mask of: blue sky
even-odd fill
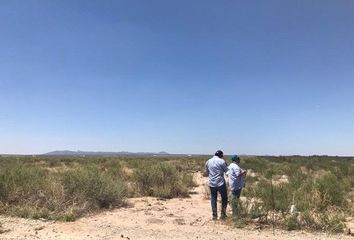
[[[145,1],[118,0],[94,1],[30,1],[2,0],[0,6],[0,153],[42,153],[56,149],[107,151],[167,151],[173,153],[200,153],[211,154],[220,147],[227,154],[305,154],[354,155],[354,2],[350,0],[254,1],[226,1],[222,0],[178,1],[153,0]]]

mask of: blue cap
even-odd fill
[[[238,159],[238,155],[232,155],[231,159],[232,161],[236,161]]]

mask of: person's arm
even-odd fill
[[[208,160],[205,164],[205,171],[208,176],[209,174],[208,162]]]
[[[242,171],[241,168],[240,168],[236,166],[234,169],[235,176],[238,177],[241,175],[242,175]]]
[[[246,176],[247,174],[247,170],[245,170],[241,168],[240,167],[241,173],[241,175]]]
[[[229,169],[225,161],[224,162],[222,165],[222,168],[225,173],[227,173]]]
[[[230,166],[227,166],[228,170],[227,170],[226,174],[228,177],[231,173],[232,175],[231,170]]]

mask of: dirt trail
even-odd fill
[[[300,239],[348,239],[353,240],[354,238],[347,235],[331,235],[314,233],[298,232],[291,232],[276,230],[274,236],[271,230],[241,229],[237,229],[226,226],[220,220],[216,221],[211,221],[210,201],[205,199],[205,186],[206,178],[202,178],[199,173],[196,178],[200,186],[196,188],[190,198],[181,199],[161,200],[154,198],[147,197],[143,198],[134,198],[128,200],[130,207],[117,209],[86,217],[73,222],[62,223],[60,222],[49,222],[15,218],[3,217],[0,216],[0,239],[63,239],[67,240],[92,239],[193,239],[250,239],[254,240],[275,239],[287,239],[291,240]]]

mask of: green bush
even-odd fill
[[[152,196],[166,198],[180,197],[184,197],[188,196],[188,188],[193,184],[190,178],[182,174],[177,171],[176,167],[168,163],[163,162],[148,166],[141,167],[135,170],[134,177],[134,181],[140,194],[147,196]]]
[[[324,213],[322,214],[321,215],[321,223],[323,226],[324,230],[335,233],[338,233],[343,232],[345,225],[344,223],[345,219],[344,217],[339,214],[329,215],[331,214]]]
[[[330,173],[322,176],[316,180],[316,189],[319,191],[320,195],[322,201],[320,206],[321,210],[326,208],[330,206],[334,206],[339,207],[344,206],[346,202],[344,197],[345,195],[343,184],[341,183],[335,175]]]
[[[84,213],[94,211],[100,208],[106,208],[112,206],[117,206],[121,204],[125,196],[126,188],[119,176],[101,171],[95,166],[89,166],[76,168],[60,172],[51,172],[35,164],[22,161],[15,161],[4,165],[0,169],[0,212],[23,217],[37,218],[56,219],[68,214],[74,208],[80,210],[72,213],[76,218]]]
[[[295,215],[290,215],[286,217],[284,221],[284,225],[286,226],[287,230],[291,231],[292,230],[296,230],[301,229],[301,223],[299,221],[297,214],[293,214]]]
[[[182,175],[182,184],[187,187],[190,188],[196,187],[198,186],[195,181],[194,182],[193,176],[192,174],[184,173]]]
[[[112,206],[116,206],[122,203],[126,193],[126,188],[122,181],[119,177],[114,177],[111,174],[100,171],[94,166],[87,166],[65,172],[62,177],[62,182],[64,187],[65,195],[68,199],[67,200],[75,202],[83,203],[88,202],[94,208],[107,208]]]
[[[41,192],[46,186],[47,183],[46,178],[46,174],[44,170],[34,165],[27,166],[22,164],[18,162],[15,162],[10,164],[5,167],[0,169],[0,201],[4,203],[4,202],[8,202],[16,204],[26,200],[31,200],[35,196],[40,196]]]
[[[248,188],[252,188],[251,186],[246,187],[245,195],[251,198],[261,199],[263,208],[264,210],[269,211],[275,210],[283,213],[288,211],[291,204],[292,199],[291,194],[291,188],[289,184],[285,183],[277,185],[272,184],[270,180],[264,180],[259,182],[256,186],[254,186],[251,193]]]

